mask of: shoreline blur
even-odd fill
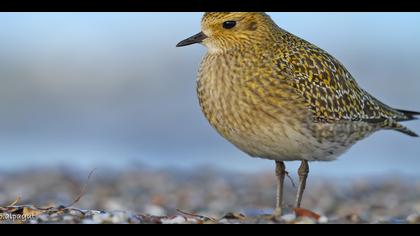
[[[0,173],[0,206],[5,206],[20,196],[19,205],[33,205],[38,207],[67,206],[79,195],[83,186],[87,183],[86,191],[78,203],[74,207],[81,209],[96,210],[110,212],[118,211],[157,216],[170,216],[180,214],[175,209],[180,209],[202,215],[218,218],[230,212],[239,212],[251,217],[271,213],[274,200],[275,178],[272,172],[262,172],[255,174],[249,174],[226,172],[204,167],[193,171],[171,170],[167,169],[155,170],[139,167],[133,167],[118,171],[106,169],[96,169],[88,182],[89,171],[77,171],[73,168],[41,169],[29,169],[25,171],[5,173]],[[366,177],[360,176],[348,179],[333,180],[329,178],[316,176],[309,179],[308,191],[304,198],[303,204],[306,208],[328,217],[332,221],[341,221],[350,217],[358,219],[362,222],[387,222],[394,223],[420,212],[420,178],[414,178],[406,176],[386,175],[387,176]],[[295,190],[289,180],[286,180],[285,198],[286,210],[289,215],[292,209],[288,206],[293,202]],[[297,176],[291,175],[296,180]]]
[[[174,46],[178,41],[199,31],[201,13],[0,13],[0,26],[0,170],[17,170],[22,168],[64,165],[91,168],[104,164],[122,168],[138,161],[157,168],[186,168],[193,169],[201,165],[213,165],[218,168],[235,171],[255,172],[273,170],[273,163],[249,158],[218,135],[206,121],[199,108],[196,93],[195,82],[198,65],[206,49],[198,45],[181,50]],[[406,110],[420,110],[420,83],[418,72],[420,61],[420,27],[413,27],[420,19],[420,13],[269,13],[281,27],[323,48],[339,59],[350,71],[362,87],[387,104]],[[355,145],[336,162],[314,164],[312,174],[340,176],[398,173],[414,175],[420,173],[420,156],[419,139],[406,137],[396,132],[381,131]],[[420,121],[403,123],[416,132],[420,132]],[[296,170],[296,162],[287,165]]]

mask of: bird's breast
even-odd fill
[[[200,105],[205,116],[213,127],[224,137],[236,146],[250,155],[274,159],[279,156],[294,158],[303,147],[295,140],[303,140],[307,134],[306,124],[302,120],[307,118],[306,109],[297,101],[298,99],[278,77],[262,65],[256,65],[251,62],[241,61],[236,57],[211,56],[207,55],[204,59],[200,67],[197,84],[197,89]]]

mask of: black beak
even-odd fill
[[[203,40],[207,38],[207,36],[202,32],[199,33],[184,40],[183,40],[176,45],[176,47],[181,47],[197,43],[201,43]]]

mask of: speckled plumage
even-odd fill
[[[276,174],[278,182],[275,216],[282,215],[283,184],[286,171],[283,161],[302,160],[299,170],[299,184],[295,207],[300,207],[301,201],[309,171],[308,161],[327,161],[334,160],[356,142],[381,129],[396,130],[411,136],[418,136],[398,122],[415,119],[420,113],[394,109],[382,103],[360,87],[342,64],[331,55],[314,45],[280,28],[264,13],[222,12],[224,13],[206,13],[202,20],[202,32],[179,43],[178,47],[200,42],[208,48],[208,52],[204,57],[198,73],[197,90],[202,111],[212,126],[225,138],[240,149],[252,156],[276,161]]]
[[[414,134],[397,123],[397,121],[409,120],[411,117],[382,103],[359,87],[351,75],[340,62],[326,52],[280,28],[266,15],[261,13],[250,13],[243,27],[249,29],[249,34],[243,34],[236,38],[234,34],[225,38],[210,38],[218,31],[210,27],[218,27],[218,20],[244,18],[246,13],[206,13],[202,20],[203,32],[209,35],[209,42],[204,42],[209,49],[201,64],[198,77],[198,93],[201,107],[208,120],[221,135],[252,156],[278,160],[332,160],[357,141],[382,128],[397,129],[412,135]],[[237,42],[229,44],[229,40]],[[219,45],[214,40],[220,40]]]

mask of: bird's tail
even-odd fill
[[[415,116],[420,116],[420,112],[414,111],[409,111],[405,110],[395,109],[397,111],[404,114],[407,118],[406,120],[410,120],[419,119]]]
[[[408,128],[395,121],[389,120],[388,120],[384,122],[383,127],[383,128],[388,129],[394,130],[403,133],[412,137],[419,137],[419,135],[412,131]],[[416,119],[414,116],[412,119]]]

